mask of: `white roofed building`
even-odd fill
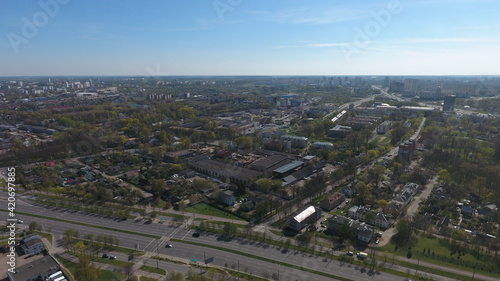
[[[313,223],[322,217],[321,216],[322,212],[320,208],[312,206],[308,206],[300,211],[294,213],[289,217],[288,222],[288,227],[291,229],[298,231],[302,230],[303,228],[307,226],[307,224]]]

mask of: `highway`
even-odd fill
[[[88,215],[78,212],[63,210],[56,208],[18,204],[16,211],[75,221],[113,228],[117,229],[116,231],[84,226],[63,222],[17,214],[16,218],[23,220],[22,226],[26,227],[30,222],[35,221],[45,229],[49,229],[59,239],[65,230],[71,228],[79,230],[81,237],[92,232],[94,239],[98,235],[114,235],[120,242],[120,246],[130,248],[138,248],[146,251],[188,260],[193,259],[200,261],[205,257],[214,257],[214,264],[220,266],[239,264],[242,272],[245,268],[249,272],[258,275],[278,273],[276,269],[280,269],[280,276],[288,276],[281,280],[331,280],[330,278],[278,265],[272,263],[206,247],[174,242],[168,242],[169,238],[173,238],[222,247],[300,266],[356,280],[401,280],[401,277],[385,273],[381,273],[377,275],[369,275],[367,270],[354,266],[341,265],[338,261],[332,261],[314,256],[305,255],[300,253],[289,251],[251,241],[236,239],[229,241],[221,241],[217,235],[203,235],[198,238],[191,237],[193,230],[173,225],[164,225],[156,223],[146,224],[129,220],[125,221],[119,221],[95,215]],[[121,233],[118,229],[124,229],[137,232],[162,236],[160,240],[133,234]],[[6,200],[0,200],[0,208],[6,210]],[[173,244],[173,248],[165,248],[166,243]],[[0,212],[3,218],[7,218],[7,212]],[[6,193],[0,192],[0,198],[5,198]],[[18,198],[19,203],[27,201]]]

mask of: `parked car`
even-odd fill
[[[194,232],[192,235],[192,237],[196,237],[196,238],[200,236],[200,233],[198,232]]]
[[[170,244],[166,244],[165,248],[166,247],[167,248],[171,248],[174,247]]]
[[[102,258],[108,258],[109,257],[105,252],[102,256]]]
[[[111,255],[110,254],[109,259],[115,259],[118,258],[114,255]]]

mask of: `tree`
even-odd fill
[[[396,224],[396,228],[397,232],[392,238],[392,240],[396,245],[396,246],[401,248],[402,247],[409,244],[410,242],[413,230],[410,222],[406,219],[402,219]]]
[[[374,212],[372,211],[368,211],[365,215],[365,221],[370,222],[374,222],[375,220],[375,216],[376,216]]]
[[[355,187],[357,194],[356,198],[359,204],[364,205],[371,199],[371,195],[369,190],[369,186],[364,183],[363,181],[359,181],[356,185]]]
[[[75,273],[75,277],[77,281],[92,281],[96,280],[99,274],[99,270],[91,261],[90,255],[85,254],[81,254],[78,256],[79,260],[79,261],[76,266]]]
[[[377,205],[383,210],[385,210],[385,209],[389,204],[386,200],[382,199],[380,200],[379,200]]]
[[[225,235],[232,235],[236,233],[237,229],[237,228],[234,224],[227,222],[225,222],[223,227],[223,231]]]
[[[166,184],[164,180],[160,179],[156,179],[151,181],[151,190],[152,194],[156,197],[159,197],[164,192],[166,188]]]
[[[95,236],[91,233],[87,234],[84,236],[85,239],[92,243],[93,241],[93,236]]]
[[[34,221],[30,223],[29,226],[29,231],[34,232],[32,231],[36,231],[40,229],[40,227],[37,222]]]

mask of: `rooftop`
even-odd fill
[[[308,207],[293,217],[297,222],[301,222],[303,221],[316,212],[316,210],[314,206],[310,206]]]
[[[293,162],[283,166],[274,170],[274,172],[282,174],[294,169],[298,167],[299,167],[305,163],[302,161],[293,161]]]
[[[42,257],[27,264],[23,266],[16,268],[15,273],[8,272],[8,275],[12,278],[10,279],[15,281],[20,280],[24,281],[35,277],[39,275],[42,276],[46,276],[54,273],[59,271],[59,265],[52,256],[48,255]]]

